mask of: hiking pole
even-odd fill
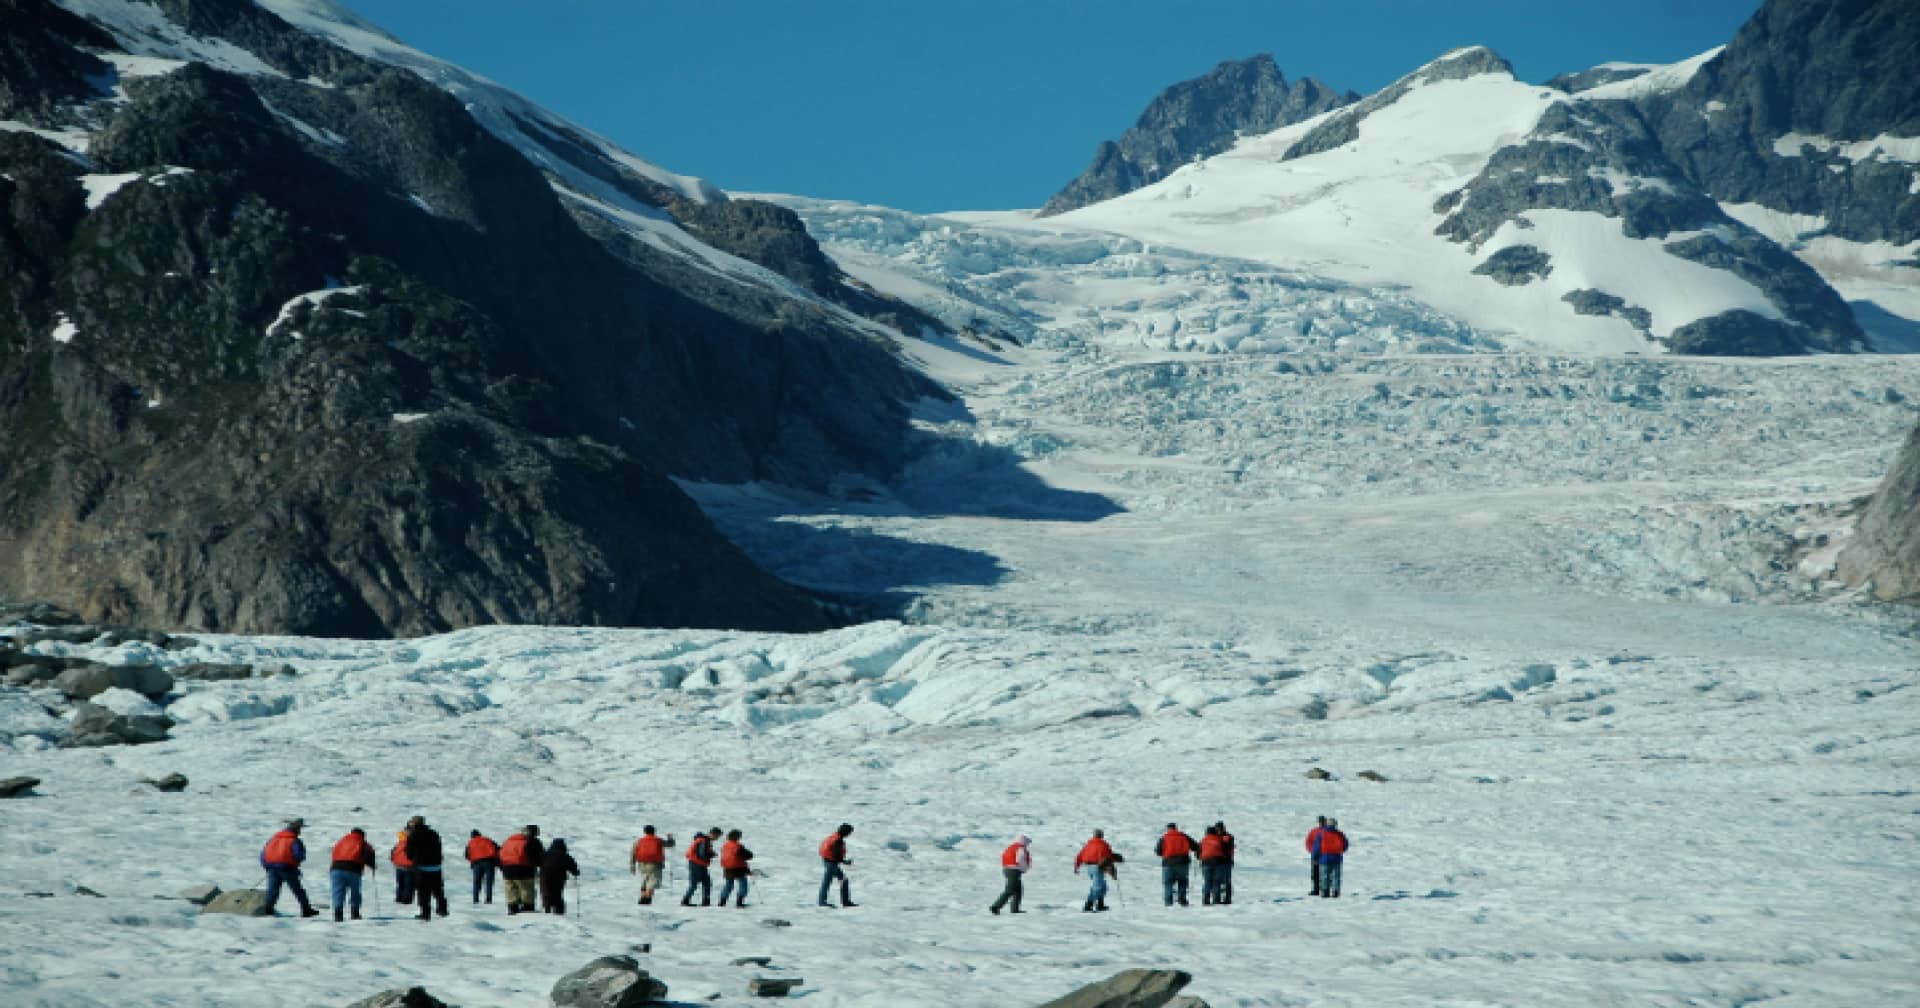
[[[376,907],[376,916],[382,915],[381,904],[379,894],[379,880],[374,878],[373,892],[374,900]],[[377,875],[377,869],[369,867],[369,875]]]

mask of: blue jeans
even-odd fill
[[[1337,896],[1340,890],[1342,869],[1342,863],[1340,858],[1336,857],[1331,860],[1324,860],[1319,864],[1320,881],[1323,896]]]
[[[356,917],[362,908],[362,873],[335,869],[330,871],[331,895],[331,904],[337,916],[345,908],[349,908]]]
[[[839,864],[823,859],[823,864],[825,869],[818,896],[818,905],[828,905],[828,898],[832,884],[837,878],[840,883],[840,897],[842,905],[851,905],[849,882]]]
[[[394,870],[396,889],[395,899],[398,904],[412,904],[416,886],[416,880],[414,869],[395,865]]]
[[[1165,905],[1172,905],[1176,899],[1182,904],[1186,904],[1190,872],[1190,862],[1184,861],[1169,863],[1163,862],[1163,897]]]
[[[724,906],[732,895],[737,883],[740,902],[743,906],[748,893],[749,885],[749,878],[744,876],[726,878],[721,891],[720,903]]]
[[[1088,903],[1098,903],[1103,901],[1108,889],[1106,874],[1096,865],[1090,865],[1086,867],[1091,875],[1091,883],[1087,898]]]
[[[688,866],[689,886],[682,901],[683,905],[691,901],[696,891],[700,892],[703,906],[710,902],[712,886],[709,867],[690,862]]]
[[[294,894],[302,911],[307,911],[311,909],[310,903],[301,881],[299,867],[270,865],[265,867],[268,880],[266,894],[266,908],[270,912],[274,909],[280,890],[283,885]]]
[[[499,863],[495,859],[484,859],[472,863],[471,867],[473,884],[473,899],[476,903],[481,901],[484,886],[485,902],[491,903],[494,885],[494,878]]]
[[[1228,880],[1231,867],[1226,861],[1201,862],[1203,904],[1212,904],[1225,903],[1229,896],[1230,885]]]

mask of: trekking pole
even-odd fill
[[[376,917],[382,914],[379,892],[380,884],[376,876],[373,880],[373,894],[376,907]],[[370,867],[369,872],[370,876],[377,874],[377,870]]]

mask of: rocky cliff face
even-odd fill
[[[326,44],[239,0],[167,0],[168,29],[132,39],[38,0],[2,0],[7,49],[33,58],[0,63],[0,117],[26,124],[0,136],[0,593],[55,599],[98,619],[235,631],[355,634],[420,633],[491,621],[815,628],[834,619],[817,601],[759,571],[720,537],[666,476],[820,486],[847,470],[884,478],[903,460],[908,401],[942,393],[901,364],[890,346],[825,300],[714,268],[700,255],[620,250],[588,233],[540,171],[427,80]],[[263,65],[238,74],[188,58],[217,36]],[[764,243],[765,265],[806,276],[820,268],[802,242]],[[178,66],[124,52],[157,40],[173,48]]]
[[[1041,215],[1052,215],[1099,202],[1151,184],[1187,163],[1227,150],[1240,135],[1264,133],[1358,100],[1357,93],[1338,93],[1311,77],[1289,84],[1270,54],[1262,54],[1245,60],[1224,62],[1207,75],[1171,86],[1152,101],[1134,125],[1116,141],[1103,142],[1089,168],[1048,201]]]
[[[1842,579],[1854,584],[1870,584],[1876,597],[1920,606],[1920,427],[1916,427],[1858,524],[1854,540],[1840,555],[1839,572]]]

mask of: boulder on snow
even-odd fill
[[[78,614],[58,606],[43,602],[22,602],[0,601],[0,624],[28,623],[40,626],[55,626],[77,624],[84,621]]]
[[[1327,771],[1322,768],[1317,767],[1307,770],[1306,777],[1312,780],[1327,780],[1332,779],[1332,775]]]
[[[6,670],[4,682],[9,686],[30,687],[53,680],[61,672],[58,667],[49,664],[29,663],[16,664]]]
[[[195,662],[177,666],[171,671],[175,678],[211,681],[237,680],[251,678],[256,675],[255,668],[246,664],[208,663]]]
[[[142,778],[142,783],[150,785],[162,792],[170,793],[183,791],[187,787],[189,780],[185,775],[175,772],[160,778]]]
[[[38,778],[27,776],[17,776],[0,780],[0,798],[14,798],[28,794],[42,781]]]
[[[78,703],[67,737],[60,745],[68,748],[95,747],[124,744],[144,744],[165,740],[174,721],[165,715],[141,714],[131,716],[118,714],[108,709],[83,700]]]
[[[66,670],[53,679],[53,685],[73,700],[87,700],[111,688],[123,688],[153,699],[164,696],[173,688],[174,680],[169,673],[153,665],[127,665],[109,666],[95,663]]]
[[[1114,975],[1106,980],[1091,984],[1063,997],[1045,1003],[1041,1008],[1163,1008],[1193,978],[1185,971],[1130,969]]]
[[[17,632],[14,636],[22,647],[42,642],[52,642],[72,644],[89,644],[101,637],[106,629],[86,622],[65,625],[34,627]]]
[[[755,978],[749,981],[748,990],[749,995],[761,997],[784,997],[805,981],[801,978]]]
[[[432,996],[422,988],[416,987],[389,990],[354,1003],[347,1008],[453,1008]]]
[[[186,887],[177,893],[177,897],[195,905],[205,907],[222,894],[222,890],[216,885],[209,883]]]
[[[261,889],[247,889],[220,893],[202,906],[201,914],[219,913],[258,917],[272,915],[267,903],[266,892]]]
[[[629,956],[604,956],[559,979],[550,993],[551,1004],[559,1008],[631,1008],[666,998],[668,987],[640,968],[635,959]]]
[[[1188,995],[1183,995],[1174,998],[1166,1003],[1165,1008],[1211,1008],[1208,1004],[1200,998]]]
[[[1372,770],[1364,770],[1359,772],[1356,776],[1361,779],[1374,782],[1387,782],[1386,777]]]

